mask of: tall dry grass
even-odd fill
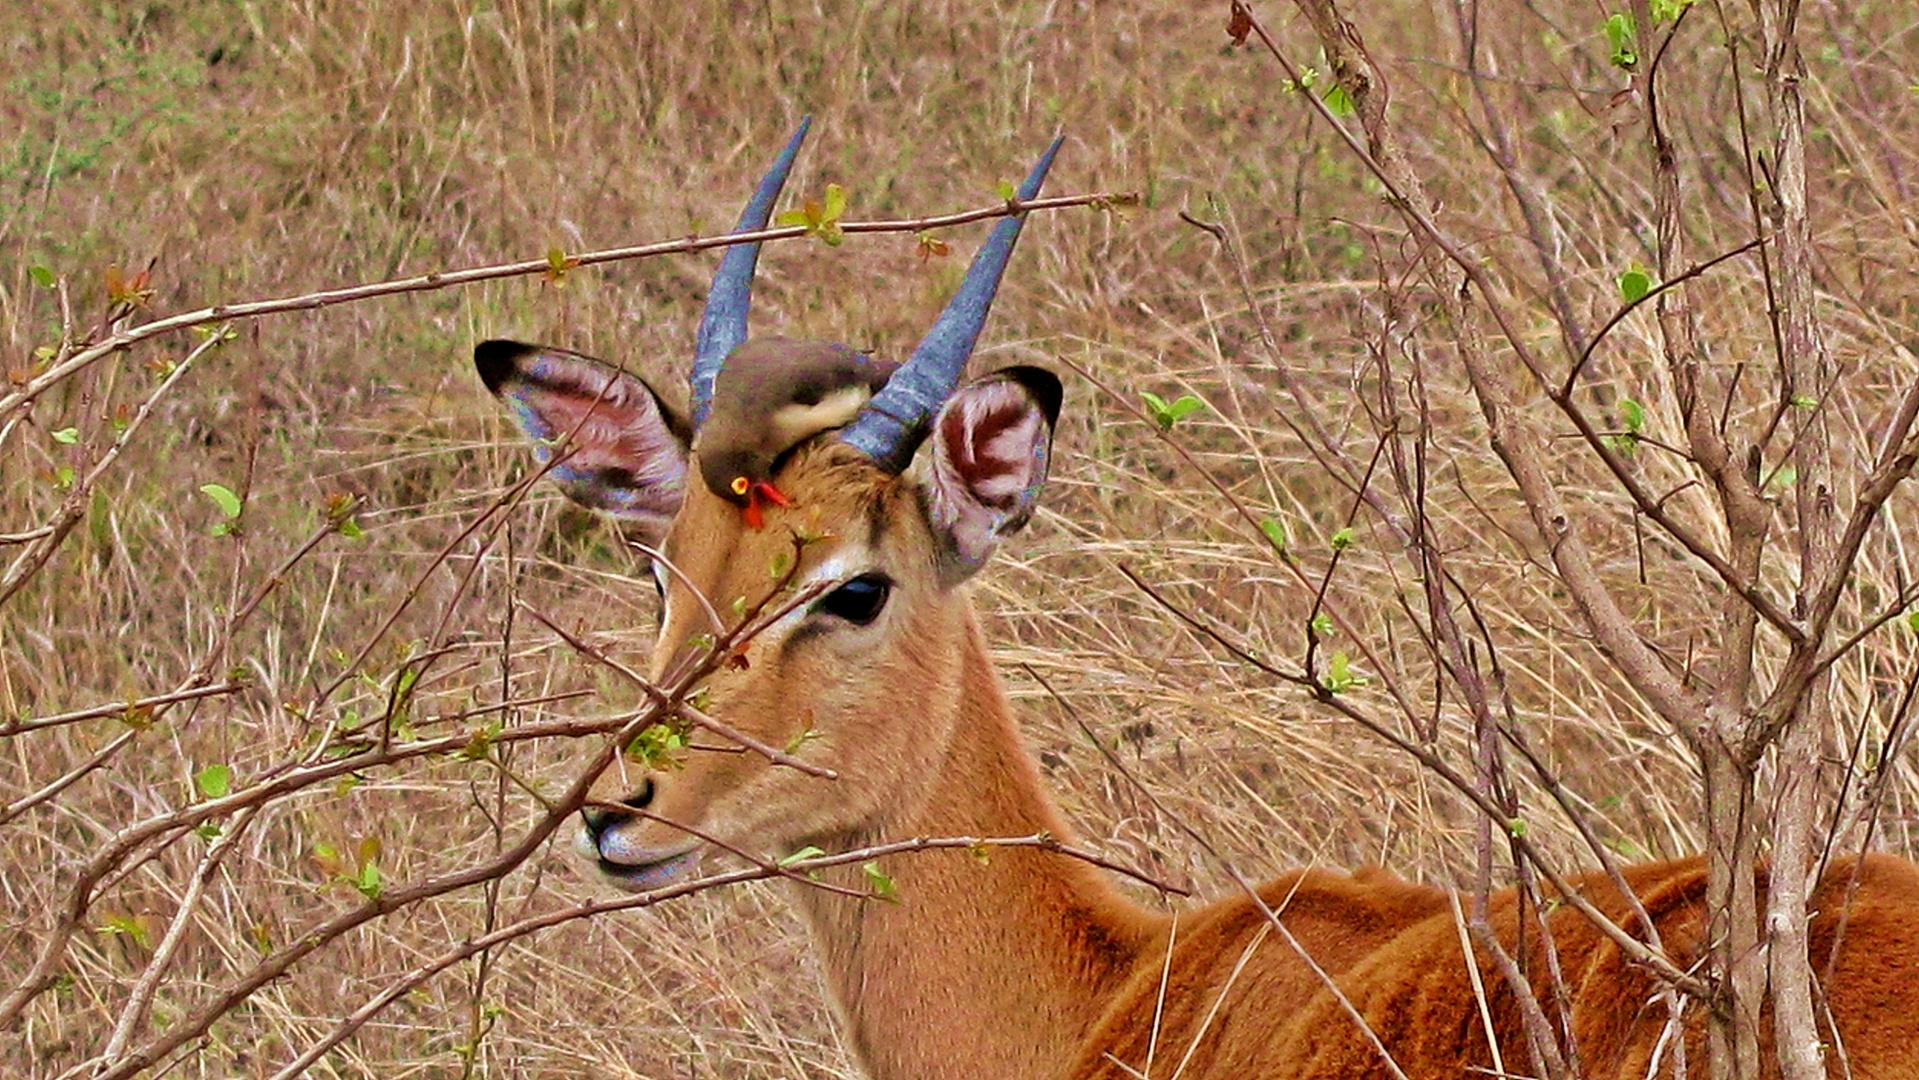
[[[1282,391],[1275,364],[1304,386],[1313,417],[1364,462],[1381,440],[1380,394],[1421,372],[1430,401],[1428,514],[1521,725],[1608,845],[1633,857],[1684,854],[1700,844],[1698,788],[1685,749],[1608,670],[1575,620],[1446,353],[1408,238],[1352,158],[1260,55],[1226,47],[1224,4],[787,2],[700,5],[160,2],[109,7],[51,0],[1,9],[0,337],[9,381],[25,380],[68,326],[84,332],[108,309],[106,270],[152,271],[148,315],[437,270],[724,230],[769,155],[803,113],[818,125],[789,191],[849,186],[855,218],[903,217],[987,204],[1057,130],[1068,136],[1051,191],[1139,190],[1138,211],[1035,216],[1001,295],[980,361],[1081,365],[1120,397],[1073,378],[1045,513],[976,589],[1036,753],[1090,844],[1212,896],[1230,880],[1164,814],[1203,833],[1249,877],[1301,863],[1382,862],[1411,877],[1460,882],[1476,854],[1474,813],[1415,763],[1221,652],[1127,582],[1126,565],[1264,657],[1297,663],[1314,598],[1193,466],[1284,527],[1302,566],[1323,574],[1338,530],[1354,528],[1326,596],[1368,681],[1346,695],[1462,763],[1473,735],[1422,640],[1417,571],[1297,436],[1302,404]],[[136,825],[206,799],[209,765],[252,783],[310,752],[322,732],[383,715],[411,670],[406,738],[469,730],[477,708],[585,691],[501,714],[507,726],[628,711],[634,695],[515,608],[530,606],[627,660],[645,654],[654,594],[615,534],[541,489],[500,528],[461,535],[528,465],[466,359],[481,338],[518,335],[623,361],[676,386],[713,257],[685,255],[245,321],[160,399],[50,564],[0,610],[0,724],[169,692],[197,671],[246,689],[176,706],[148,727],[116,714],[5,737],[0,800],[14,805],[126,737],[100,767],[0,826],[0,973],[26,971],[85,861]],[[198,897],[133,1045],[182,1022],[269,952],[367,899],[339,878],[371,860],[388,889],[483,860],[529,825],[584,752],[556,738],[496,750],[497,767],[447,754],[321,785],[220,823],[223,837],[164,834],[115,864],[44,991],[0,1040],[0,1072],[50,1078],[102,1051],[185,896]],[[754,884],[558,928],[427,981],[314,1067],[322,1077],[850,1075],[795,917],[775,887]],[[1821,395],[1862,455],[1914,372],[1919,146],[1919,31],[1902,3],[1808,6],[1820,286],[1844,378]],[[1651,257],[1646,169],[1595,8],[1556,3],[1489,10],[1482,25],[1581,320],[1596,327],[1617,307],[1616,274]],[[246,999],[171,1060],[175,1076],[268,1075],[416,963],[490,926],[597,894],[557,844],[491,889],[458,890],[348,933]],[[1354,6],[1394,83],[1399,121],[1446,213],[1550,341],[1539,264],[1469,122],[1448,7]],[[755,325],[895,352],[908,347],[955,283],[978,229],[953,233],[954,258],[921,261],[909,236],[779,245],[762,261]],[[99,363],[45,395],[0,440],[0,534],[37,528],[196,338],[183,334]],[[1647,528],[1572,439],[1553,465],[1628,609],[1677,667],[1714,640],[1716,600],[1698,566]],[[1665,59],[1698,251],[1727,251],[1750,236],[1734,74],[1711,8]],[[1831,783],[1884,744],[1913,664],[1912,633],[1894,624],[1843,658]],[[1693,290],[1716,369],[1766,377],[1763,279],[1746,260]],[[1584,392],[1597,410],[1642,401],[1650,440],[1676,423],[1643,314],[1596,351]],[[1903,492],[1889,507],[1858,574],[1856,620],[1905,589],[1915,508]],[[1919,773],[1892,763],[1878,844],[1912,856]],[[1230,264],[1178,211],[1228,225],[1281,349],[1269,355]],[[1526,826],[1548,851],[1577,862],[1581,845],[1536,784],[1525,784]],[[1165,443],[1130,407],[1143,391],[1206,401]],[[362,498],[359,539],[333,536],[276,576],[342,493]],[[1644,447],[1636,460],[1679,505],[1709,510],[1673,460]],[[217,537],[212,483],[245,499],[238,529]],[[1261,14],[1312,65],[1311,35],[1275,4]],[[1075,716],[1121,753],[1126,777],[1086,744]],[[196,885],[207,852],[233,845]]]

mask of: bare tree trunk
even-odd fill
[[[1759,1005],[1764,993],[1766,967],[1759,932],[1754,870],[1757,860],[1758,823],[1754,818],[1753,772],[1740,761],[1735,746],[1718,737],[1720,729],[1740,726],[1744,711],[1715,705],[1709,714],[1710,730],[1700,753],[1707,813],[1708,897],[1713,969],[1719,984],[1719,1000],[1712,1003],[1712,1020],[1708,1029],[1709,1075],[1715,1080],[1751,1080],[1759,1075]]]
[[[1789,416],[1809,411],[1804,430],[1793,440],[1800,564],[1799,612],[1807,611],[1810,595],[1824,591],[1837,571],[1832,446],[1823,404],[1835,374],[1818,324],[1812,276],[1814,258],[1809,221],[1804,102],[1799,89],[1804,67],[1796,40],[1798,4],[1792,0],[1755,0],[1764,51],[1767,113],[1774,127],[1773,212],[1776,322],[1783,378],[1779,408]],[[1820,1080],[1826,1075],[1817,1024],[1806,932],[1807,904],[1815,845],[1818,751],[1829,715],[1825,691],[1829,675],[1816,674],[1798,706],[1785,718],[1775,751],[1777,784],[1772,825],[1772,868],[1765,923],[1775,1039],[1782,1080]],[[1796,644],[1797,651],[1818,650],[1822,634]],[[1750,745],[1747,759],[1756,762],[1766,747]]]

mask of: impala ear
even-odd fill
[[[1053,374],[1035,367],[1021,366],[1004,369],[959,389],[944,404],[935,423],[932,439],[932,469],[927,492],[932,523],[948,542],[940,573],[943,584],[952,585],[970,576],[986,563],[1001,538],[1019,530],[1030,518],[1048,471],[1053,428],[1062,402],[1062,385]]]
[[[548,474],[574,502],[640,523],[654,543],[663,536],[684,497],[690,437],[688,426],[643,380],[596,360],[572,352],[492,339],[475,347],[475,365],[487,388],[503,401],[533,442],[536,458],[545,467],[559,451],[561,459]]]

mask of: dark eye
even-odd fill
[[[869,624],[880,614],[888,598],[892,583],[884,574],[868,573],[848,581],[819,601],[816,609],[861,626]]]

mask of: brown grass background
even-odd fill
[[[1068,405],[1045,511],[975,588],[1035,752],[1089,844],[1211,897],[1230,879],[1097,753],[1022,666],[1039,671],[1163,804],[1253,878],[1299,863],[1383,862],[1409,877],[1461,883],[1473,861],[1473,815],[1411,762],[1190,634],[1116,572],[1123,562],[1276,662],[1298,662],[1311,598],[1206,482],[1129,411],[1057,363],[1083,365],[1123,396],[1196,394],[1210,406],[1173,435],[1256,512],[1282,521],[1305,566],[1321,568],[1353,502],[1293,433],[1273,364],[1290,367],[1319,418],[1362,463],[1379,441],[1378,388],[1421,364],[1432,400],[1430,513],[1525,728],[1612,846],[1635,857],[1686,854],[1699,845],[1697,784],[1684,748],[1609,674],[1562,601],[1543,549],[1498,469],[1413,272],[1413,246],[1371,182],[1265,56],[1226,46],[1224,3],[799,0],[683,4],[194,0],[100,5],[47,0],[0,9],[0,350],[11,379],[60,336],[60,303],[28,267],[64,275],[82,329],[105,307],[104,270],[152,265],[153,313],[726,229],[764,164],[803,113],[817,124],[788,198],[846,184],[854,218],[908,217],[990,204],[1057,131],[1068,138],[1048,191],[1140,191],[1139,210],[1035,215],[983,341],[981,365],[1039,361],[1068,375]],[[159,407],[51,565],[0,613],[0,718],[48,714],[169,690],[214,647],[223,616],[321,522],[329,494],[363,495],[362,540],[329,539],[212,660],[252,683],[247,693],[175,710],[97,773],[0,828],[0,974],[24,970],[76,863],[130,824],[196,800],[191,774],[219,761],[243,780],[297,757],[320,724],[380,711],[398,665],[449,625],[454,648],[423,678],[411,715],[423,734],[464,708],[583,687],[597,695],[510,716],[613,715],[632,695],[511,607],[515,596],[636,662],[653,626],[653,591],[613,532],[542,490],[492,545],[433,556],[527,467],[527,456],[470,371],[475,341],[513,335],[621,360],[677,388],[714,256],[675,256],[244,322]],[[748,885],[548,932],[413,992],[313,1070],[313,1076],[849,1076],[794,913],[776,887]],[[1823,312],[1845,375],[1825,396],[1856,465],[1913,368],[1919,333],[1919,31],[1908,3],[1813,3],[1804,12]],[[385,878],[410,882],[481,857],[539,810],[484,765],[441,759],[274,802],[212,882],[145,1030],[163,1030],[277,942],[362,899],[315,867],[314,850],[377,838]],[[1590,329],[1618,306],[1614,275],[1651,257],[1640,103],[1608,61],[1600,7],[1549,0],[1481,15],[1528,176],[1554,205],[1559,259]],[[1534,257],[1473,129],[1448,6],[1351,5],[1394,86],[1400,123],[1453,228],[1493,264],[1542,344],[1555,341]],[[475,889],[386,918],[333,944],[226,1016],[170,1076],[266,1075],[405,969],[485,925],[490,901]],[[921,263],[908,235],[780,245],[762,260],[754,325],[901,353],[937,311],[985,227],[953,231],[954,256]],[[164,927],[206,846],[188,837],[154,851],[104,889],[55,986],[0,1041],[0,1074],[48,1078],[99,1050],[151,949],[118,926]],[[1385,688],[1394,682],[1446,754],[1469,761],[1470,733],[1420,643],[1416,567],[1362,514],[1328,601],[1379,661],[1353,697],[1409,733]],[[1717,254],[1751,236],[1728,38],[1745,10],[1699,6],[1665,60],[1698,254]],[[183,335],[110,359],[44,397],[0,450],[0,533],[32,529],[62,498],[55,477],[112,438],[98,418],[140,401],[196,339]],[[1629,611],[1678,664],[1714,640],[1716,584],[1643,525],[1581,447],[1564,438],[1558,469]],[[1842,663],[1831,781],[1886,736],[1914,650],[1903,622],[1872,637]],[[1771,355],[1762,279],[1745,259],[1693,290],[1716,366],[1752,365],[1740,410],[1763,410]],[[1637,315],[1600,348],[1587,382],[1590,406],[1645,402],[1650,434],[1679,440],[1649,316]],[[122,729],[108,719],[0,740],[0,801],[49,784]],[[1861,566],[1854,622],[1909,580],[1914,504],[1897,495]],[[556,908],[598,890],[558,847],[504,880],[498,917]],[[1219,246],[1174,215],[1228,222],[1282,350],[1269,356]],[[1900,762],[1877,843],[1913,856],[1918,772]],[[561,742],[515,749],[514,774],[555,789],[584,749]],[[1584,859],[1569,827],[1528,787],[1528,827],[1571,862]],[[216,538],[208,482],[245,494],[244,530]],[[1303,65],[1317,50],[1288,7],[1259,9]],[[1637,459],[1661,491],[1683,487],[1685,465],[1643,448]],[[409,593],[417,593],[359,670],[350,661]],[[311,716],[287,710],[342,674],[352,677]],[[1674,497],[1696,521],[1712,509],[1694,488]],[[462,1055],[477,1008],[489,1015],[476,1053]],[[1768,582],[1787,592],[1793,566],[1779,555]]]

